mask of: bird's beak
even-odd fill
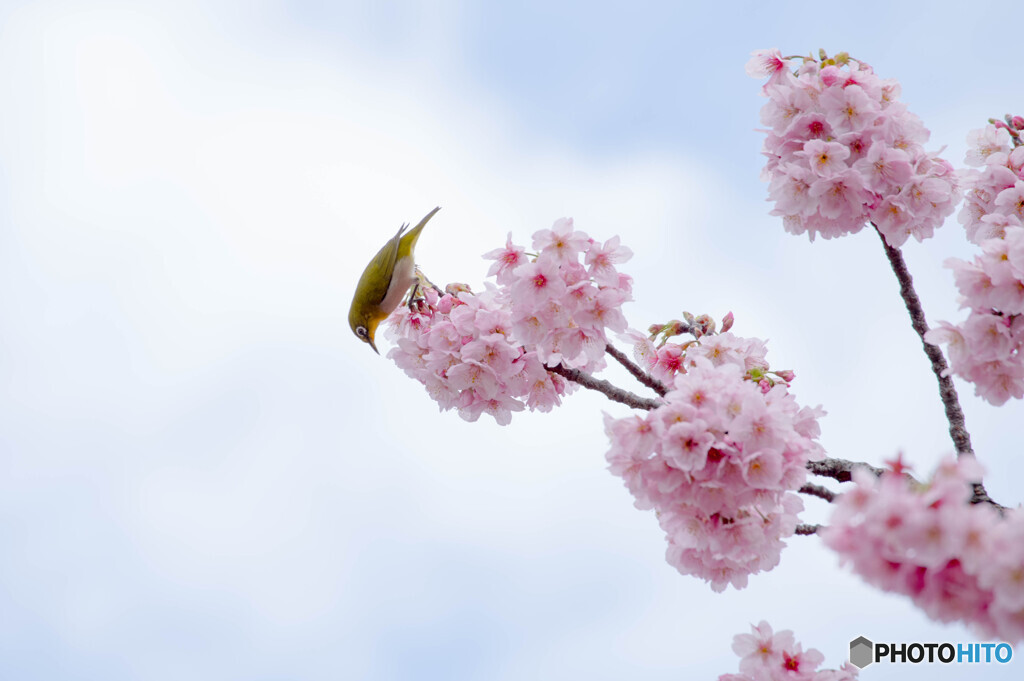
[[[368,338],[367,342],[369,344],[376,354],[380,355],[379,351],[378,350],[375,345],[374,341],[372,338]]]

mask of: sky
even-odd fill
[[[751,50],[778,46],[786,54],[846,50],[903,84],[903,99],[932,131],[931,145],[960,165],[967,133],[990,117],[1024,110],[1005,3],[700,3],[415,2],[0,2],[0,678],[121,680],[712,678],[737,669],[731,638],[764,618],[839,665],[857,635],[880,641],[975,641],[964,627],[931,622],[905,599],[868,589],[814,538],[792,538],[779,567],[721,595],[665,563],[663,534],[606,468],[602,412],[625,415],[626,409],[580,390],[553,414],[517,414],[507,427],[440,412],[421,387],[352,336],[344,317],[364,264],[397,227],[442,205],[419,241],[416,259],[433,281],[482,283],[488,264],[479,255],[570,216],[595,239],[620,235],[636,256],[622,268],[636,279],[627,317],[638,329],[689,312],[736,316],[735,333],[767,339],[772,367],[794,369],[799,403],[825,406],[822,441],[830,455],[879,464],[901,451],[921,475],[952,451],[934,381],[876,237],[868,232],[826,243],[788,235],[769,211],[761,181],[760,86],[743,68]],[[958,382],[975,449],[990,472],[988,490],[1001,504],[1020,504],[1019,402],[991,408]],[[946,258],[971,255],[955,218],[933,240],[903,248],[930,321],[961,318]],[[974,668],[867,669],[861,678],[977,678]],[[807,499],[807,520],[826,520],[825,503]],[[1020,678],[1021,660],[983,678]]]

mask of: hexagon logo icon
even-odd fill
[[[850,642],[850,648],[849,659],[852,664],[860,669],[862,669],[873,662],[873,643],[863,635]]]

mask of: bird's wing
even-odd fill
[[[383,301],[387,293],[394,273],[399,251],[400,238],[409,225],[403,224],[393,238],[388,241],[373,258],[365,270],[357,286],[356,299],[378,302]],[[386,277],[372,275],[380,272],[388,272]]]

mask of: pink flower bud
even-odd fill
[[[730,311],[723,317],[722,324],[722,333],[728,332],[734,324],[734,314]]]
[[[668,335],[674,336],[681,335],[688,332],[690,330],[689,325],[683,323],[677,320],[673,320],[670,324],[671,328],[671,333]]]
[[[468,284],[455,282],[446,285],[445,292],[452,295],[456,295],[459,293],[472,293],[471,288]]]
[[[820,77],[822,81],[826,86],[830,87],[842,80],[842,75],[840,69],[833,64],[822,69],[820,73]]]
[[[702,314],[697,317],[691,325],[691,329],[700,336],[704,336],[709,334],[714,333],[716,325],[713,319],[708,314]]]
[[[457,299],[454,295],[447,294],[438,301],[437,305],[438,311],[444,314],[449,314],[459,301]]]

